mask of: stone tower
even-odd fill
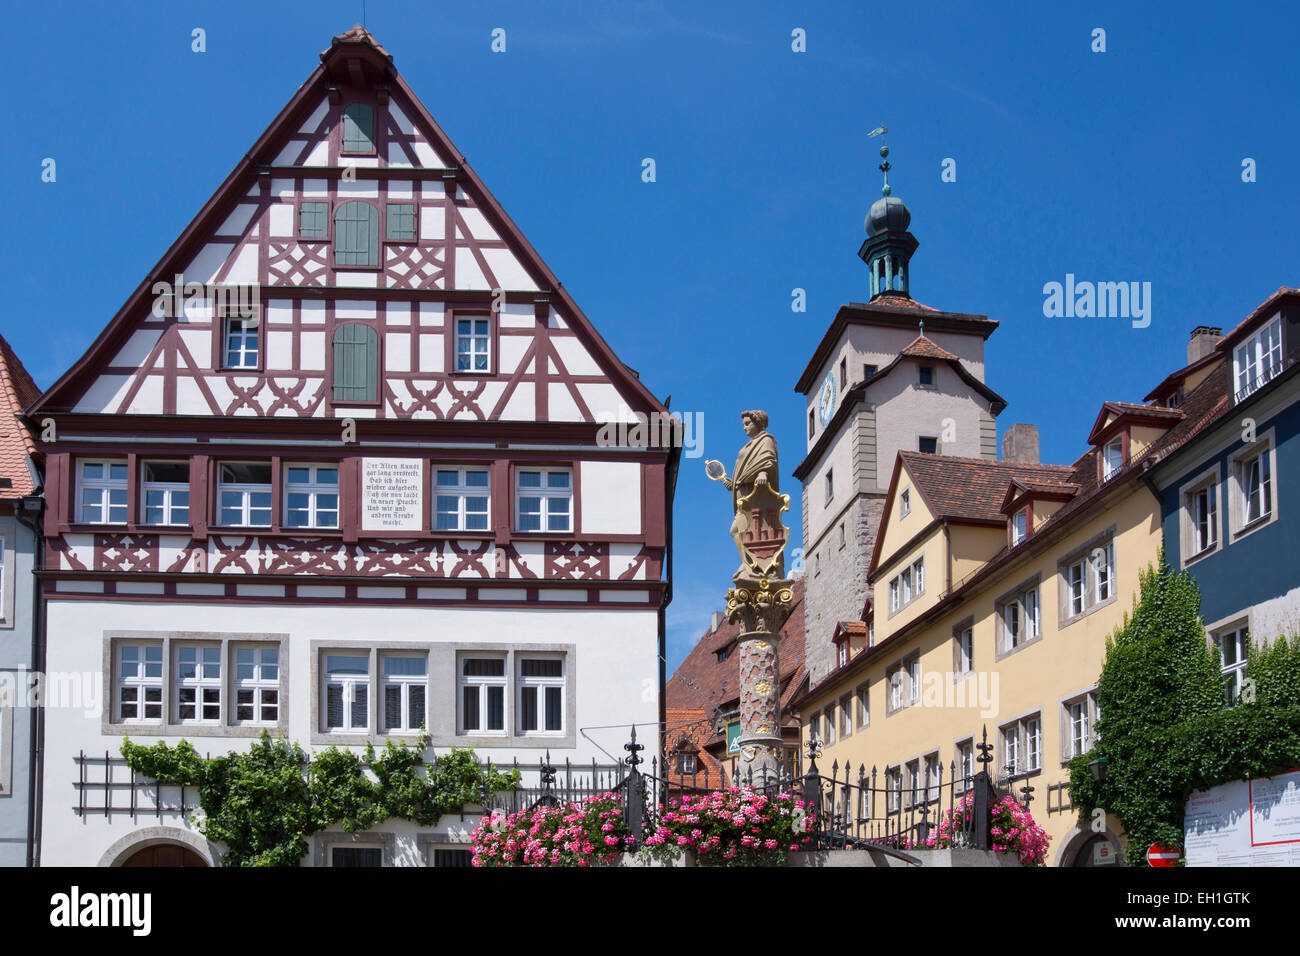
[[[984,342],[999,324],[984,315],[941,311],[911,298],[911,256],[919,244],[909,231],[911,212],[903,202],[890,194],[887,159],[884,195],[873,204],[866,218],[867,237],[858,253],[868,266],[870,299],[841,306],[794,387],[806,400],[807,453],[793,473],[803,484],[802,524],[806,573],[805,652],[811,686],[815,686],[837,667],[837,650],[832,638],[839,621],[872,620],[867,575],[893,463],[900,450],[996,460],[996,419],[1006,402],[984,383]]]

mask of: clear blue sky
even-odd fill
[[[1103,399],[1138,400],[1182,359],[1192,326],[1233,325],[1280,285],[1297,285],[1297,14],[1290,4],[1184,2],[1156,12],[1130,3],[913,4],[713,2],[429,3],[370,0],[365,21],[413,88],[622,358],[676,409],[705,412],[705,454],[731,462],[743,436],[735,419],[741,408],[766,407],[782,448],[783,490],[798,491],[790,472],[803,455],[803,403],[792,386],[840,303],[867,299],[866,267],[856,258],[865,211],[880,192],[872,127],[889,125],[896,193],[913,209],[913,296],[938,308],[987,314],[1003,324],[988,343],[987,382],[1010,402],[999,423],[1036,422],[1045,462],[1074,460]],[[309,73],[331,38],[361,19],[361,1],[309,3],[23,4],[7,12],[11,90],[2,165],[13,240],[5,244],[9,292],[0,327],[43,387],[74,361]],[[670,611],[669,666],[677,665],[720,602],[735,564],[724,491],[704,478],[701,460],[685,460],[677,492],[676,599]],[[1081,279],[1152,282],[1152,325],[1139,331],[1123,320],[1044,318],[1042,285],[1070,272]],[[42,158],[57,159],[57,183],[40,182]],[[191,28],[207,30],[207,53],[191,53]],[[807,289],[808,312],[790,312],[793,288]],[[1257,160],[1258,182],[1241,182],[1242,158]],[[490,32],[506,29],[507,53],[491,53]],[[641,182],[642,158],[656,159],[657,183]],[[940,182],[941,162],[956,159],[957,182]],[[806,30],[807,53],[791,52],[793,29]],[[1106,53],[1090,51],[1095,27],[1106,29]]]

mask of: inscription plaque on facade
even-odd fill
[[[420,531],[423,525],[423,473],[421,459],[400,459],[364,458],[362,470],[362,531]]]

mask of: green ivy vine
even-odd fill
[[[120,752],[134,771],[162,783],[198,787],[202,816],[196,824],[206,837],[227,846],[222,861],[227,866],[297,866],[307,850],[307,837],[335,823],[350,833],[366,830],[390,818],[407,819],[430,826],[441,816],[478,802],[484,785],[493,793],[514,790],[520,778],[517,770],[488,769],[477,761],[471,748],[455,748],[432,764],[426,764],[422,756],[429,743],[425,734],[412,744],[387,743],[381,752],[368,744],[363,755],[333,746],[310,757],[296,743],[264,733],[247,751],[204,759],[186,739],[173,747],[163,742],[146,747],[124,738]]]
[[[1293,769],[1300,750],[1300,636],[1278,636],[1269,646],[1248,648],[1246,692],[1234,707],[1224,707],[1224,686],[1219,655],[1207,645],[1197,585],[1187,572],[1173,573],[1161,553],[1158,568],[1149,568],[1141,575],[1139,602],[1109,640],[1097,692],[1100,715],[1095,748],[1069,761],[1071,795],[1083,825],[1089,824],[1097,807],[1118,816],[1128,834],[1129,865],[1146,866],[1145,849],[1154,842],[1181,847],[1185,798],[1191,793],[1234,780]],[[1108,762],[1105,782],[1095,781],[1088,765],[1103,756]]]

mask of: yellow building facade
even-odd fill
[[[906,811],[911,801],[937,782],[978,772],[978,745],[985,730],[994,761],[988,768],[1001,789],[1033,787],[1031,812],[1051,837],[1048,864],[1083,865],[1110,859],[1123,840],[1118,820],[1081,828],[1069,797],[1067,760],[1092,748],[1097,712],[1095,693],[1107,642],[1137,598],[1140,572],[1157,560],[1161,540],[1160,503],[1142,479],[1142,460],[1177,421],[1162,410],[1107,406],[1093,431],[1094,448],[1071,466],[898,453],[869,573],[871,640],[852,643],[833,672],[798,701],[804,743],[818,738],[820,771],[872,775],[889,796],[875,815]]]

